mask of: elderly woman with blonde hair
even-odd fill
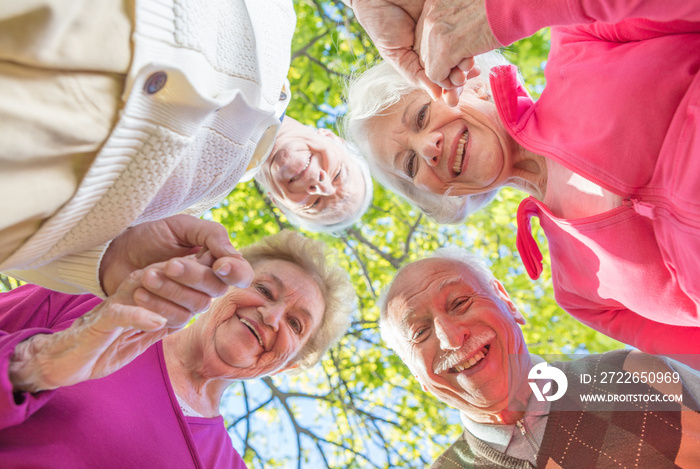
[[[241,250],[255,272],[249,288],[232,287],[188,327],[171,334],[162,315],[130,304],[135,291],[142,287],[142,276],[132,275],[123,282],[116,294],[104,301],[92,296],[71,296],[28,285],[0,295],[0,365],[5,372],[0,384],[0,458],[5,466],[60,467],[246,467],[233,447],[218,409],[223,392],[232,382],[275,374],[290,369],[304,370],[314,365],[348,327],[355,296],[346,273],[331,263],[323,243],[286,231]],[[178,289],[188,288],[186,282],[209,269],[198,269],[204,257],[171,260],[184,266],[176,282],[166,279],[164,288],[172,302],[179,302]],[[168,264],[148,267],[168,275]]]
[[[384,63],[369,70],[349,86],[346,136],[357,144],[369,161],[374,177],[441,223],[457,223],[486,204],[501,187],[510,186],[530,195],[519,206],[517,247],[529,275],[537,279],[542,271],[542,256],[531,233],[530,217],[537,216],[549,242],[554,289],[558,303],[580,321],[608,335],[650,353],[700,353],[700,204],[696,203],[700,176],[698,111],[700,104],[700,28],[698,7],[669,8],[668,2],[648,1],[642,10],[603,0],[572,5],[573,10],[557,10],[553,3],[538,14],[537,21],[546,21],[548,14],[561,14],[552,30],[552,47],[545,70],[547,84],[539,100],[533,101],[519,80],[516,68],[492,52],[476,57],[482,75],[467,81],[456,108],[430,98],[429,94]],[[486,2],[489,25],[501,34],[513,18],[495,2]],[[533,16],[533,10],[512,4],[520,16]],[[587,9],[590,3],[610,4],[610,9]],[[506,35],[516,37],[522,22]]]

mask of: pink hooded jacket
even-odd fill
[[[576,220],[559,219],[534,197],[523,200],[518,211],[518,248],[529,275],[537,279],[542,271],[541,254],[531,234],[530,218],[537,215],[549,242],[556,301],[573,316],[596,330],[650,353],[700,353],[700,147],[700,6],[698,2],[578,0],[487,0],[487,10],[492,31],[504,45],[526,36],[547,25],[552,27],[552,46],[545,72],[547,85],[540,99],[534,103],[517,83],[513,67],[500,67],[492,78],[492,90],[501,118],[516,141],[529,150],[545,156],[623,198],[623,205],[607,212]]]

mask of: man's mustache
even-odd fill
[[[470,335],[460,348],[457,350],[446,351],[438,358],[434,367],[434,373],[437,374],[444,372],[461,363],[478,352],[483,347],[492,341],[495,335],[492,331],[484,331],[475,335]]]

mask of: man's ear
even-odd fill
[[[341,145],[345,143],[345,140],[340,137],[330,130],[329,130],[325,128],[317,128],[317,133],[322,136],[325,137],[331,138],[334,142],[334,143],[339,144]]]
[[[508,310],[514,318],[517,323],[522,325],[525,324],[525,318],[514,304],[506,290],[500,281],[493,279],[493,285],[499,298],[502,300],[507,307]]]

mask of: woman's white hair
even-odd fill
[[[331,254],[323,242],[311,239],[291,230],[284,230],[277,234],[266,237],[252,245],[240,249],[241,254],[252,265],[264,260],[280,260],[290,262],[297,265],[307,272],[316,280],[325,302],[325,309],[321,323],[304,346],[292,360],[301,369],[307,369],[319,362],[323,354],[340,339],[350,326],[352,313],[356,306],[356,295],[347,273],[333,261]]]
[[[397,175],[387,171],[378,164],[366,138],[372,118],[383,115],[385,110],[402,100],[405,95],[421,88],[408,81],[387,62],[382,62],[350,80],[347,90],[348,111],[343,120],[342,127],[344,137],[356,144],[369,163],[370,170],[375,179],[388,189],[402,196],[438,223],[460,223],[468,216],[488,204],[497,195],[498,189],[480,194],[456,196],[434,194],[417,188],[410,182]],[[510,64],[499,51],[492,51],[475,57],[477,65],[482,69],[479,78],[485,82],[490,94],[490,83],[488,78],[493,67]]]

